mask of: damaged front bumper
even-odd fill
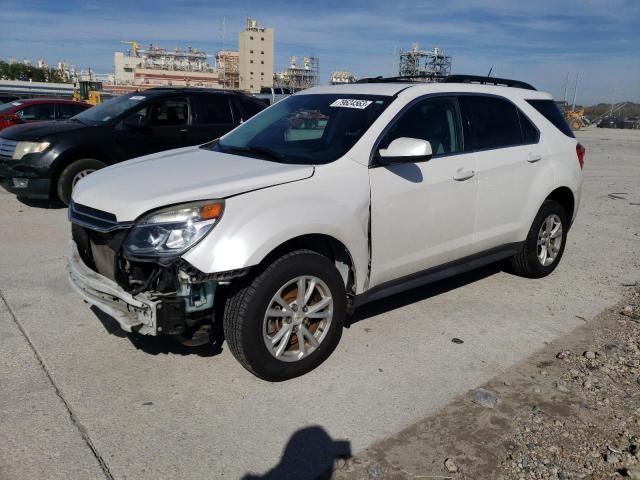
[[[123,330],[148,335],[157,335],[163,333],[163,327],[158,325],[158,311],[162,308],[160,300],[154,301],[141,294],[133,296],[120,287],[117,283],[95,272],[85,265],[79,253],[75,242],[71,241],[67,257],[67,270],[70,283],[74,290],[80,294],[86,302],[98,308],[112,317],[118,322]]]

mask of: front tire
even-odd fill
[[[98,160],[86,158],[74,161],[64,168],[58,179],[56,186],[56,193],[59,200],[66,205],[68,205],[70,201],[73,188],[80,179],[89,174],[106,166],[104,163]]]
[[[233,355],[248,371],[267,381],[283,381],[305,374],[320,365],[333,352],[340,340],[346,312],[346,294],[342,278],[331,261],[322,255],[309,250],[299,250],[283,255],[253,277],[246,279],[231,292],[226,302],[223,323],[225,337]]]
[[[520,253],[511,258],[511,266],[515,274],[530,278],[540,278],[548,275],[556,268],[562,257],[564,251],[568,229],[567,213],[563,206],[554,200],[545,200],[534,220]]]

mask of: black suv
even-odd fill
[[[73,187],[78,180],[96,170],[121,161],[161,151],[200,144],[218,138],[266,107],[262,102],[237,92],[209,90],[194,88],[156,88],[120,96],[85,111],[64,122],[48,122],[10,127],[0,132],[0,184],[9,191],[26,198],[57,198],[67,205]]]

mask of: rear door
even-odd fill
[[[190,140],[192,144],[202,144],[220,137],[235,127],[239,122],[239,118],[235,119],[229,95],[224,94],[201,94],[192,96],[193,114],[193,122],[190,133]]]
[[[465,150],[475,156],[476,172],[478,180],[478,196],[476,206],[476,223],[474,236],[473,253],[481,252],[499,246],[524,240],[518,237],[524,221],[525,208],[530,201],[536,178],[545,167],[547,153],[539,141],[540,135],[537,129],[524,113],[519,110],[515,104],[503,97],[484,95],[464,95],[459,98],[464,130]]]
[[[455,97],[428,97],[415,103],[399,115],[383,138],[378,148],[386,148],[395,138],[406,137],[428,140],[432,144],[433,158],[425,162],[396,164],[370,167],[371,201],[371,287],[467,256],[472,245],[477,187],[474,155],[463,152],[462,132],[457,101]]]

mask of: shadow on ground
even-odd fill
[[[321,426],[310,426],[297,431],[292,436],[287,443],[279,463],[263,475],[247,474],[241,480],[329,480],[332,475],[334,463],[337,459],[349,459],[352,455],[350,442],[343,440],[333,440]]]
[[[347,323],[347,327],[360,321],[415,303],[428,299],[475,282],[491,276],[503,271],[504,265],[501,263],[496,263],[491,265],[484,267],[421,287],[387,297],[370,303],[358,308],[353,315],[348,318]]]
[[[37,208],[57,210],[61,209],[65,209],[68,207],[59,201],[47,199],[34,199],[19,197],[16,199],[23,204],[30,207]]]
[[[209,344],[197,347],[187,347],[181,344],[178,339],[172,336],[159,336],[155,337],[125,332],[119,325],[116,320],[93,305],[91,309],[109,334],[122,338],[127,338],[133,345],[137,349],[152,355],[197,355],[203,357],[211,357],[219,355],[222,351],[223,337],[221,329],[214,330],[213,339]]]

